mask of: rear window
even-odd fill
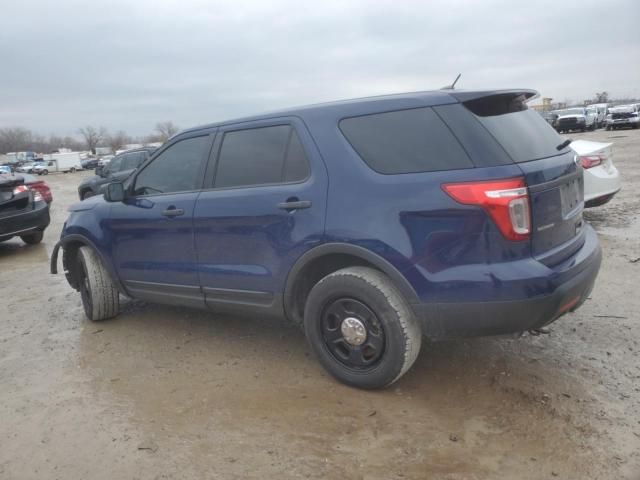
[[[528,109],[524,100],[521,96],[510,94],[505,95],[494,95],[462,103],[493,136],[515,162],[519,163],[554,156],[569,151],[567,146],[559,152],[556,147],[564,141],[557,133],[537,112]]]
[[[448,128],[432,108],[418,108],[343,119],[339,125],[341,131],[362,159],[374,170],[383,174],[397,174],[473,168],[474,166],[465,151]]]

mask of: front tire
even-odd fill
[[[88,246],[79,247],[78,254],[78,264],[79,286],[83,307],[88,320],[97,321],[108,319],[117,315],[119,310],[119,295],[118,290],[96,253]]]
[[[49,171],[48,173],[48,169],[47,171],[46,169],[42,171],[42,175],[48,175]]]
[[[418,321],[411,309],[389,278],[379,271],[365,267],[350,267],[335,272],[323,278],[312,289],[305,304],[304,323],[306,336],[319,361],[328,372],[341,382],[359,388],[372,389],[385,387],[395,382],[412,366],[420,351],[422,336]]]
[[[42,241],[43,237],[43,231],[39,231],[27,235],[23,235],[20,237],[25,244],[33,245],[38,244]]]

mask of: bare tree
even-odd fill
[[[132,143],[132,140],[130,136],[126,134],[123,130],[119,130],[119,131],[112,135],[108,135],[105,140],[107,144],[111,149],[114,153],[123,146],[127,144]]]
[[[609,95],[608,92],[604,91],[602,92],[598,92],[595,94],[594,103],[607,103],[609,99]]]
[[[159,141],[164,142],[172,136],[178,132],[179,128],[170,121],[161,122],[157,123],[155,127],[155,131],[157,132],[159,137]]]
[[[82,136],[88,149],[90,150],[92,154],[95,154],[95,149],[98,144],[107,136],[107,130],[103,127],[96,128],[90,125],[84,127],[79,129],[78,131]]]
[[[7,128],[0,129],[0,152],[4,153],[30,150],[32,148],[31,144],[32,144],[33,135],[31,131],[22,127],[13,127]]]

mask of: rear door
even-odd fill
[[[584,205],[583,169],[575,162],[575,156],[565,139],[559,136],[535,111],[526,108],[526,95],[510,93],[486,96],[465,101],[463,105],[478,120],[523,172],[530,193],[532,222],[531,245],[533,256],[547,264],[559,263],[581,247],[583,239],[583,226],[582,213]]]
[[[295,118],[284,118],[269,121],[253,122],[223,127],[218,132],[209,165],[206,188],[199,197],[194,211],[195,242],[198,255],[200,281],[209,307],[219,308],[230,305],[279,310],[282,304],[280,299],[288,271],[299,256],[322,241],[326,206],[327,174],[323,163],[308,132],[301,121]]]

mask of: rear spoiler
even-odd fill
[[[539,94],[533,90],[527,90],[515,89],[513,90],[503,90],[472,92],[451,92],[450,95],[460,101],[465,107],[476,115],[484,117],[493,116],[522,111],[528,109],[527,102]]]
[[[536,90],[528,89],[506,89],[504,90],[496,90],[474,91],[457,90],[447,91],[447,93],[461,102],[465,102],[491,96],[524,96],[525,102],[536,98],[540,95]]]

